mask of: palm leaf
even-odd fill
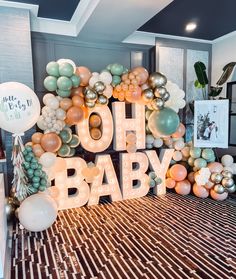
[[[218,96],[221,92],[223,88],[224,87],[217,87],[211,86],[210,89],[209,96],[214,97]]]
[[[207,84],[208,84],[208,80],[206,72],[206,67],[204,63],[199,61],[194,64],[194,66],[195,72],[198,80],[201,85],[204,86]]]
[[[221,76],[217,82],[216,84],[218,85],[222,85],[227,81],[231,74],[233,70],[235,65],[236,65],[236,62],[231,62],[229,63],[223,67],[223,72]]]

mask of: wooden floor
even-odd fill
[[[107,203],[96,206],[60,211],[56,223],[49,229],[41,233],[31,233],[19,229],[19,225],[15,224],[13,231],[12,265],[11,278],[25,278],[30,279],[43,278],[101,278],[105,279],[142,278],[201,278],[205,279],[210,278],[236,278],[236,204],[232,201],[217,202],[210,199],[201,199],[191,196],[183,197],[170,192],[163,199],[151,195],[138,199],[122,201],[111,204]]]

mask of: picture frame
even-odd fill
[[[228,142],[229,120],[229,102],[228,98],[223,100],[200,100],[194,102],[194,147],[203,147],[216,148],[214,147],[223,148],[228,148]]]

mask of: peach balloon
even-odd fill
[[[209,163],[208,166],[207,166],[212,173],[214,172],[221,173],[223,170],[223,165],[221,163],[217,162],[211,162],[213,163]]]
[[[187,175],[187,171],[185,167],[183,165],[179,164],[177,164],[173,165],[170,169],[170,177],[176,181],[181,181],[185,179]]]
[[[39,132],[37,132],[33,134],[31,138],[31,139],[34,144],[39,144],[42,136],[43,136],[43,133]]]
[[[67,111],[73,104],[71,99],[69,98],[63,98],[60,102],[60,106],[63,110]]]
[[[31,146],[31,147],[35,144],[32,142],[28,142],[24,145],[27,146]]]
[[[137,151],[137,147],[136,144],[130,143],[128,143],[126,147],[128,153],[135,153]]]
[[[189,181],[187,180],[182,180],[184,181],[180,181],[176,183],[176,185],[175,189],[176,193],[180,194],[181,195],[188,195],[191,191],[191,185]]]
[[[200,198],[207,198],[209,195],[209,190],[202,186],[200,186],[195,183],[193,186],[193,191],[194,195]]]
[[[78,75],[79,76],[81,81],[80,84],[82,86],[87,86],[89,83],[89,79],[90,79],[92,75],[90,71],[87,67],[81,66],[79,67],[77,67],[76,70],[76,75]]]
[[[76,96],[78,95],[74,96],[73,95],[72,100],[73,106],[77,107],[81,107],[84,103],[84,98],[83,98],[80,96]]]
[[[211,189],[210,191],[210,195],[214,200],[221,201],[225,200],[228,196],[228,192],[225,192],[221,194],[216,193],[214,190],[215,189]]]
[[[188,175],[188,178],[189,182],[193,184],[194,182],[195,184],[195,179],[194,175],[195,173],[194,172],[190,172]]]
[[[179,126],[176,131],[176,132],[171,135],[173,138],[180,138],[184,136],[185,132],[185,130],[186,130],[184,125],[183,125],[181,122]]]
[[[209,190],[212,189],[215,184],[213,182],[209,181],[204,185],[205,188]]]
[[[75,88],[71,89],[71,97],[75,96],[79,96],[82,97],[85,95],[83,93],[84,87],[80,87],[82,86]]]
[[[101,117],[99,115],[95,114],[94,114],[90,116],[89,121],[89,125],[94,128],[96,128],[100,126],[102,122]]]
[[[60,148],[62,143],[60,137],[55,133],[46,133],[48,134],[44,134],[41,139],[41,145],[44,150],[48,152],[57,152]]]
[[[67,122],[72,124],[73,125],[74,125],[82,121],[84,117],[84,113],[82,108],[73,106],[67,111],[66,118]]]
[[[131,103],[135,103],[139,101],[141,99],[142,91],[140,87],[138,85],[136,89],[136,90],[130,92],[130,96],[129,94],[128,97],[126,93],[126,100]]]
[[[97,128],[93,128],[90,130],[90,133],[91,137],[95,140],[99,140],[101,138],[102,134],[101,130]]]
[[[176,185],[176,181],[175,180],[171,178],[168,178],[165,180],[165,184],[167,188],[171,189],[175,187]]]
[[[34,155],[39,158],[45,151],[44,150],[40,144],[38,143],[36,144],[32,147]]]
[[[149,76],[148,72],[144,67],[138,66],[140,67],[136,67],[132,69],[132,73],[134,73],[134,74],[139,76],[140,78],[140,83],[141,85],[144,84],[147,80]]]

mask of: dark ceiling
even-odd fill
[[[168,6],[142,26],[138,31],[143,31],[157,33],[179,36],[191,37],[200,39],[213,40],[228,33],[236,30],[236,0],[226,0],[222,1],[218,0],[175,0],[168,5]],[[191,33],[187,33],[185,30],[185,25],[191,21],[197,21],[198,27]]]
[[[39,17],[55,19],[61,20],[70,21],[78,4],[81,0],[9,0],[7,1],[16,2],[27,3],[32,4],[39,5],[39,10],[38,15]]]

